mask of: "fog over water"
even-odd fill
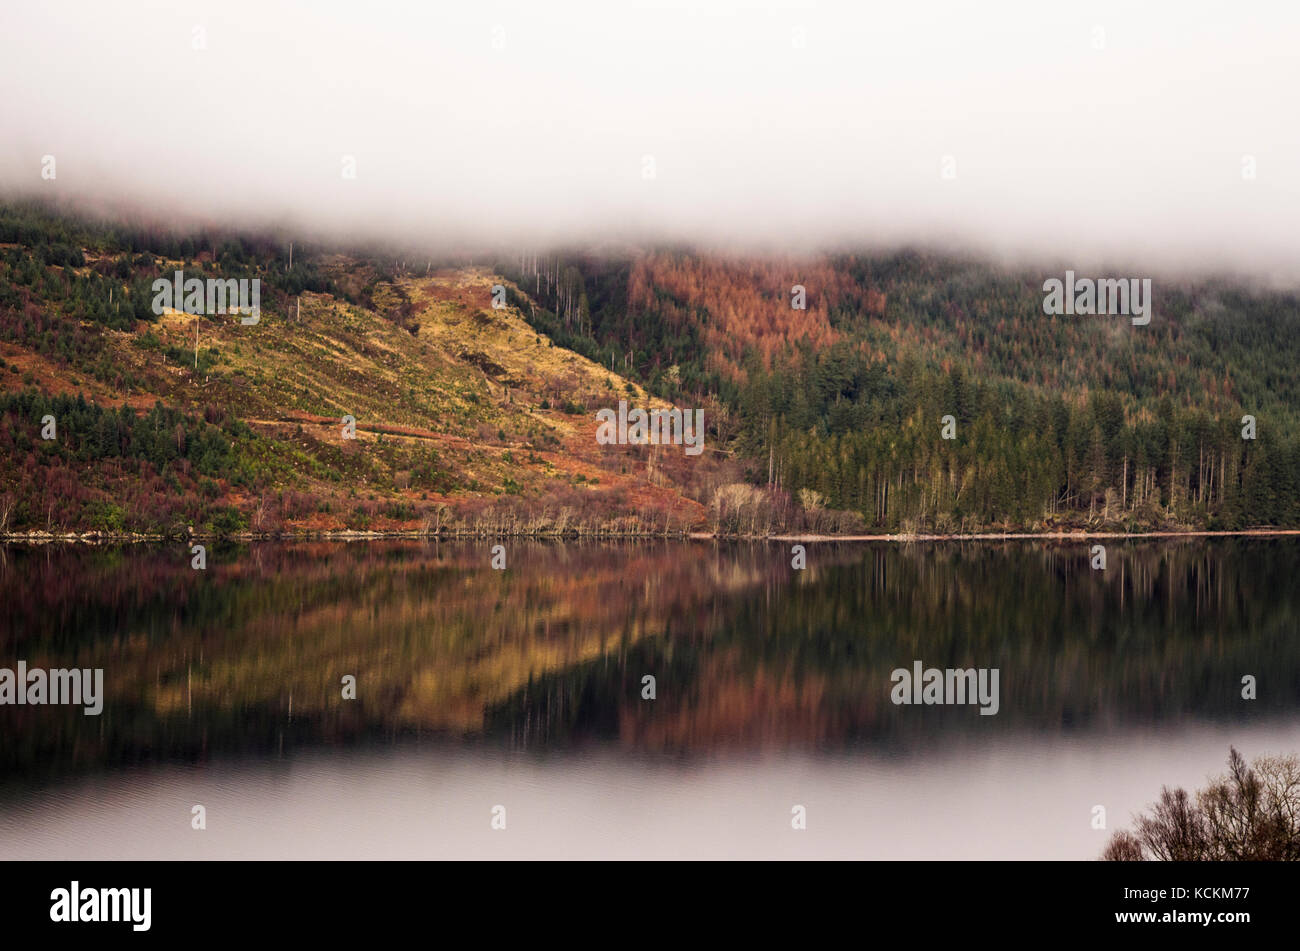
[[[1133,813],[1146,809],[1162,784],[1200,788],[1230,742],[1248,757],[1294,747],[1300,734],[1294,722],[1232,729],[1197,724],[1162,731],[1078,736],[1054,741],[1031,735],[965,745],[941,745],[910,759],[772,755],[704,766],[600,750],[559,758],[507,758],[407,744],[388,750],[206,764],[203,768],[168,766],[118,773],[0,799],[0,860],[216,859],[864,859],[1095,859],[1112,830],[1130,825]],[[209,831],[197,834],[189,825],[189,803],[203,803],[210,817]],[[807,830],[790,830],[792,802],[808,809]],[[506,806],[507,834],[490,828],[491,806]],[[1106,829],[1094,828],[1093,809],[1106,808]]]
[[[789,251],[831,244],[935,243],[1077,267],[1214,268],[1291,281],[1300,273],[1293,223],[1300,218],[1299,58],[1294,55],[1300,7],[1282,2],[1100,2],[1049,9],[1034,3],[639,2],[297,3],[232,0],[220,3],[54,1],[6,7],[0,15],[0,192],[39,193],[164,216],[196,214],[249,226],[272,223],[462,247],[471,244],[683,240]],[[45,155],[57,159],[57,179],[40,178]]]

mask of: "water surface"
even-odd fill
[[[1194,787],[1222,768],[1230,743],[1247,755],[1300,751],[1300,642],[1296,641],[1298,541],[1278,538],[1109,543],[1107,570],[1091,571],[1088,545],[1044,542],[808,545],[808,569],[792,570],[787,545],[678,542],[595,544],[507,542],[508,570],[490,569],[490,543],[300,543],[211,548],[206,572],[191,569],[188,546],[0,548],[0,666],[104,667],[107,698],[102,716],[84,717],[79,708],[0,706],[0,858],[475,857],[684,857],[1093,858],[1107,836],[1090,825],[1095,805],[1105,805],[1109,828],[1124,824],[1166,784]],[[895,706],[890,672],[920,659],[926,666],[999,668],[999,714],[981,717],[974,706]],[[190,829],[192,805],[206,806],[207,830]],[[791,830],[791,806],[807,808],[807,830]],[[1242,676],[1257,677],[1258,699],[1241,699]],[[507,829],[491,829],[491,808],[505,806]],[[343,699],[343,676],[355,676],[357,700]],[[644,676],[655,677],[656,698],[642,698]]]

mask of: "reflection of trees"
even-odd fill
[[[1170,716],[1191,712],[1219,715],[1241,711],[1240,677],[1247,672],[1269,682],[1258,706],[1289,706],[1298,700],[1300,647],[1290,635],[1297,621],[1297,598],[1288,580],[1296,574],[1297,547],[1292,543],[1231,541],[1223,543],[1113,545],[1106,572],[1091,571],[1085,547],[952,545],[910,549],[874,548],[860,563],[833,568],[821,586],[790,585],[770,607],[744,606],[735,623],[763,634],[747,640],[750,658],[794,672],[817,671],[838,685],[846,698],[864,691],[881,698],[888,671],[918,659],[933,667],[1001,667],[1005,713],[1063,723],[1118,714]]]
[[[134,760],[402,735],[475,736],[528,747],[600,738],[651,751],[818,746],[863,741],[891,743],[968,731],[1062,728],[1185,716],[1234,717],[1293,708],[1300,697],[1300,644],[1290,637],[1299,611],[1293,586],[1300,546],[1284,539],[1112,544],[1105,573],[1090,570],[1087,546],[1044,543],[810,546],[807,571],[793,571],[787,545],[742,544],[510,542],[507,572],[488,569],[489,543],[321,543],[212,549],[207,572],[193,571],[186,547],[9,549],[0,566],[0,665],[105,667],[107,706],[101,718],[83,717],[79,709],[6,708],[0,722],[0,767]],[[889,672],[918,659],[933,667],[999,667],[1002,712],[981,718],[973,707],[896,707],[888,700]],[[1242,675],[1258,677],[1259,700],[1240,700]],[[341,700],[342,675],[357,675],[358,701]],[[640,678],[657,676],[657,700],[640,700]]]
[[[0,578],[6,599],[27,598],[0,626],[4,654],[40,667],[104,666],[108,708],[99,721],[65,709],[27,709],[0,722],[7,739],[0,762],[28,765],[44,756],[61,763],[73,754],[87,758],[198,754],[209,749],[276,748],[285,735],[331,739],[427,732],[457,736],[483,732],[486,712],[538,678],[615,653],[625,645],[663,632],[669,621],[716,592],[751,583],[754,558],[720,556],[712,546],[654,543],[631,545],[510,543],[508,571],[488,570],[489,543],[447,545],[411,543],[269,545],[210,553],[207,572],[192,571],[185,548],[18,550]],[[340,677],[356,674],[358,701],[342,701]]]
[[[640,702],[627,690],[618,734],[630,745],[654,749],[810,744],[868,739],[899,742],[912,735],[1022,728],[1060,729],[1185,716],[1234,717],[1293,708],[1300,697],[1300,646],[1290,636],[1297,617],[1297,597],[1290,585],[1299,549],[1290,541],[1233,540],[1215,543],[1114,543],[1106,572],[1091,571],[1087,547],[1033,543],[872,546],[827,566],[824,554],[809,558],[820,572],[760,587],[730,601],[706,629],[673,629],[670,643],[675,665],[691,652],[693,680],[661,693],[654,705]],[[918,659],[933,667],[999,667],[1002,710],[996,717],[979,717],[971,707],[895,707],[888,698],[889,672]],[[594,694],[582,679],[603,677],[602,668],[592,667],[531,687],[532,700],[549,690],[565,693],[565,710],[578,711],[577,698]],[[1262,686],[1257,701],[1241,699],[1241,676],[1252,673]],[[652,644],[639,646],[634,664],[648,671],[658,670]],[[580,732],[588,720],[576,714],[561,732]],[[523,708],[517,703],[496,720],[511,720]]]

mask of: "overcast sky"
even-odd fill
[[[599,240],[633,237],[755,244],[786,250],[828,243],[956,242],[990,254],[1029,254],[1084,265],[1100,256],[1141,265],[1188,264],[1300,277],[1300,2],[1270,2],[895,2],[546,0],[463,2],[215,0],[206,3],[43,0],[5,4],[0,14],[0,188],[146,204],[155,213],[196,212],[250,225],[281,221],[440,242]],[[40,178],[45,155],[56,157],[56,179]]]

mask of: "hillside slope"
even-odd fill
[[[320,290],[288,294],[264,283],[260,320],[248,327],[233,315],[196,316],[171,310],[156,316],[139,307],[139,286],[179,269],[194,275],[270,274],[287,263],[272,259],[221,265],[219,252],[174,258],[89,246],[64,253],[46,234],[4,245],[0,288],[0,531],[18,532],[463,531],[681,532],[703,524],[703,506],[716,482],[736,477],[722,454],[687,459],[679,446],[599,446],[595,411],[624,399],[634,406],[666,406],[623,377],[559,346],[527,325],[515,307],[493,308],[492,286],[502,280],[480,267],[380,273],[371,262],[321,254],[310,267]],[[56,419],[56,438],[41,439],[44,417]],[[345,438],[344,417],[355,419],[355,438]]]
[[[914,252],[753,258],[680,248],[521,256],[488,265],[403,259],[402,252],[308,246],[281,237],[200,230],[190,234],[77,218],[40,205],[0,205],[0,531],[162,532],[388,531],[670,533],[699,529],[760,536],[774,531],[913,533],[1236,530],[1300,525],[1300,296],[1222,280],[1157,279],[1151,323],[1137,327],[1125,317],[1045,314],[1042,273]],[[673,406],[704,411],[707,450],[695,457],[679,446],[599,445],[596,413],[625,401],[644,408]],[[179,271],[194,278],[259,279],[262,319],[247,327],[235,316],[156,311],[150,285]],[[46,418],[57,420],[58,437],[44,439]]]
[[[1210,529],[1300,525],[1300,296],[1230,280],[1153,277],[1149,323],[1137,327],[1127,316],[1046,314],[1043,282],[1063,275],[1056,267],[1010,270],[982,262],[911,251],[757,258],[677,248],[628,252],[621,257],[576,253],[502,261],[499,266],[538,300],[530,319],[566,345],[604,361],[668,398],[689,401],[715,393],[735,412],[735,446],[750,462],[750,478],[773,493],[859,514],[869,528],[894,532]],[[1134,271],[1120,267],[1086,277],[1131,277]]]

